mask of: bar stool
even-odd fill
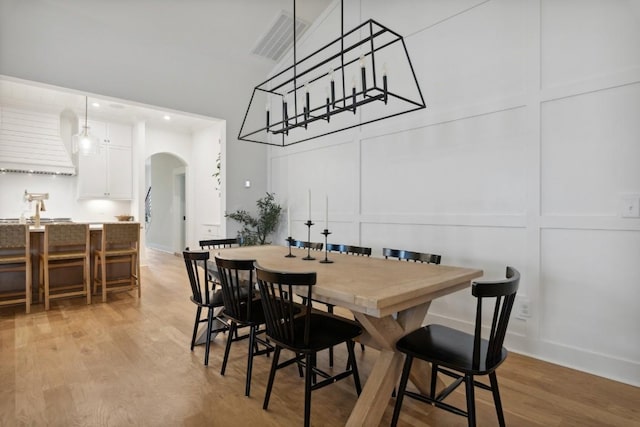
[[[141,295],[139,253],[140,231],[140,223],[105,223],[102,230],[101,247],[94,251],[94,294],[100,285],[102,289],[102,301],[107,302],[107,291],[131,290],[137,287],[139,299]],[[120,274],[116,271],[110,271],[111,278],[107,273],[107,264],[128,264],[128,271],[126,275]]]
[[[25,285],[24,292],[19,290],[10,290],[0,293],[0,306],[12,304],[25,303],[26,309],[26,314],[30,313],[32,287],[30,250],[29,243],[29,230],[28,225],[22,224],[0,224],[0,273],[7,273],[24,271],[25,277]]]
[[[76,296],[86,296],[87,304],[91,304],[90,272],[90,237],[88,224],[46,224],[44,236],[44,250],[39,259],[40,282],[39,287],[39,298],[44,294],[45,310],[50,310],[50,300]],[[82,280],[78,283],[67,283],[74,281],[70,279],[60,286],[50,287],[50,273],[52,269],[71,267],[82,267]]]

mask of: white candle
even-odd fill
[[[325,230],[328,230],[328,195],[326,195],[325,198]]]
[[[308,199],[307,197],[308,205],[308,217],[309,223],[311,220],[311,192],[309,188],[308,191]]]
[[[287,210],[287,229],[288,237],[291,237],[291,231],[290,214],[290,208],[288,205]]]

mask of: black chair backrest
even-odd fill
[[[368,257],[372,254],[372,249],[369,247],[363,247],[351,245],[350,244],[347,248],[346,253],[352,255],[362,256],[366,256]]]
[[[364,256],[370,256],[372,252],[372,249],[368,247],[363,247],[351,245],[337,244],[328,243],[326,247],[328,251],[332,252],[336,252],[353,255]]]
[[[520,274],[515,268],[508,266],[506,269],[506,279],[495,281],[472,282],[472,295],[477,298],[477,303],[474,338],[473,363],[474,368],[478,367],[480,362],[482,349],[481,343],[482,319],[482,303],[485,298],[495,298],[495,303],[489,338],[485,356],[488,365],[500,360],[504,341],[511,311],[513,307],[520,280]]]
[[[390,257],[392,258],[396,258],[399,260],[403,260],[417,262],[436,264],[441,264],[441,255],[402,250],[386,248],[383,248],[383,255],[386,259]]]
[[[277,343],[291,346],[300,342],[300,332],[304,333],[302,339],[305,345],[309,344],[311,316],[311,291],[316,282],[316,272],[302,273],[283,272],[264,269],[255,262],[256,275],[265,316],[267,333],[271,339]],[[297,304],[293,303],[293,296],[297,294],[305,297],[305,309],[303,313],[306,317],[303,331],[297,331],[294,326],[294,319],[301,314]]]
[[[215,261],[218,269],[222,289],[225,313],[231,317],[238,320],[244,320],[251,319],[251,305],[249,302],[253,300],[254,292],[254,260],[231,260],[215,257]]]
[[[323,243],[319,242],[309,242],[297,240],[293,240],[291,244],[293,246],[299,248],[309,248],[312,250],[322,250],[323,248]]]
[[[200,305],[209,305],[211,302],[206,278],[209,277],[207,262],[209,258],[209,251],[193,251],[185,250],[183,252],[183,256],[192,292],[191,300]]]
[[[209,250],[215,249],[226,248],[235,246],[239,246],[239,240],[236,238],[226,238],[224,239],[218,239],[200,240],[199,245],[202,250],[208,249]]]
[[[333,252],[346,253],[347,245],[341,244],[327,243],[326,248],[327,252]]]

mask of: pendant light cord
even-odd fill
[[[297,62],[296,39],[296,0],[293,0],[293,55],[294,67],[293,71],[294,73],[293,77],[294,97],[294,102],[295,122],[298,123],[297,104]]]
[[[89,97],[85,96],[85,134],[88,134],[88,98]]]

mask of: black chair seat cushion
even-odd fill
[[[342,319],[336,316],[313,312],[310,315],[310,337],[308,346],[304,344],[305,316],[298,317],[294,322],[295,336],[296,343],[283,343],[302,352],[317,352],[336,345],[359,336],[362,332],[361,326],[347,319]]]
[[[502,363],[507,355],[507,351],[503,346],[500,359],[487,363],[486,357],[488,341],[483,339],[481,345],[479,366],[473,367],[473,346],[474,336],[461,331],[437,324],[433,324],[421,328],[406,335],[397,342],[396,348],[403,353],[408,354],[416,358],[424,360],[462,372],[476,375],[489,373]]]
[[[216,289],[218,290],[210,291],[209,296],[211,305],[215,307],[220,307],[224,305],[222,292],[220,289]]]
[[[262,304],[260,298],[254,299],[251,303],[251,315],[250,319],[247,315],[247,310],[246,301],[240,304],[240,309],[241,313],[237,316],[233,316],[227,312],[223,312],[224,316],[232,320],[238,324],[242,324],[246,325],[253,324],[265,324],[265,317]]]
[[[223,299],[223,295],[221,289],[217,289],[214,291],[210,291],[210,300],[213,306],[215,307],[219,307],[224,305]],[[242,298],[246,298],[248,292],[246,288],[247,287],[244,287],[240,289],[240,297]]]

